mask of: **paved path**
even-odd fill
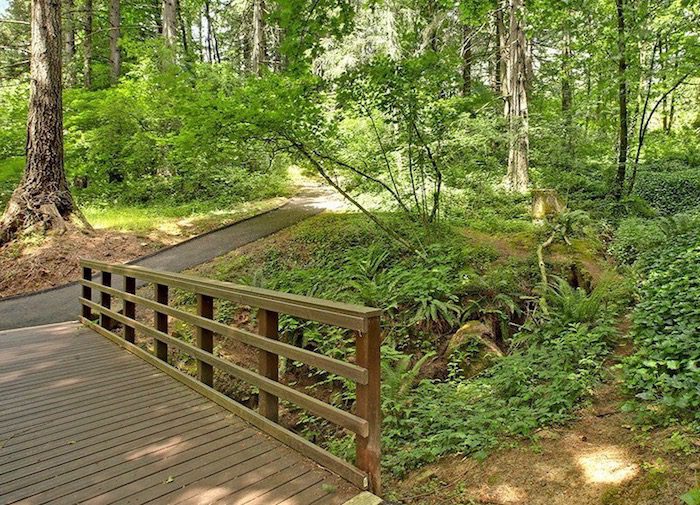
[[[241,505],[339,505],[361,492],[316,464],[254,428],[181,383],[91,331],[70,323],[0,333],[0,388],[3,392],[0,402],[0,504],[114,504],[193,505],[208,504]]]
[[[329,193],[320,188],[308,187],[282,207],[272,211],[185,242],[146,258],[133,262],[133,264],[155,269],[178,272],[220,256],[246,244],[267,236],[323,211],[335,205]],[[39,293],[0,301],[0,330],[42,325],[76,319],[79,311],[78,299],[80,287],[74,283],[62,287]],[[123,288],[115,283],[115,288]]]

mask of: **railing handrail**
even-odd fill
[[[260,429],[313,459],[357,485],[380,492],[379,456],[380,402],[380,309],[278,292],[183,274],[171,273],[135,266],[80,259],[82,270],[81,322],[250,422]],[[350,363],[278,341],[279,313],[333,325],[357,331],[355,363]],[[356,468],[277,424],[280,399],[288,401],[356,434]],[[356,384],[356,413],[352,413],[338,408],[279,382],[278,371],[279,355],[348,378]],[[259,389],[259,414],[212,389],[215,367]],[[258,372],[244,368],[216,355],[213,344],[213,334],[230,337],[259,349]],[[214,319],[214,299],[229,300],[258,310],[258,333],[220,323]],[[168,345],[194,357],[197,363],[197,380],[168,364]],[[197,315],[168,305],[169,287],[186,290],[197,295]],[[168,334],[168,316],[195,327],[196,344],[187,343]],[[136,331],[154,339],[155,357],[135,344]],[[136,280],[155,285],[155,300],[136,294]],[[153,327],[136,319],[136,305],[152,310],[155,316]],[[124,276],[124,291],[112,286],[112,274]],[[112,297],[123,300],[123,309],[120,313],[111,308]],[[124,337],[111,331],[116,324],[124,324]],[[93,282],[92,270],[101,271],[102,283]],[[99,293],[99,303],[93,302],[93,292]],[[92,321],[93,313],[99,315],[99,325]]]
[[[115,264],[86,259],[80,259],[81,266],[135,278],[147,282],[155,281],[172,287],[189,285],[183,289],[206,289],[215,290],[218,294],[213,296],[258,308],[270,310],[305,319],[309,319],[349,329],[365,331],[367,322],[370,318],[382,316],[383,309],[333,301],[308,296],[285,293],[267,289],[247,286],[224,281],[219,281],[185,274],[166,272],[133,265]]]

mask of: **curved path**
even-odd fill
[[[328,192],[319,187],[307,187],[297,196],[280,208],[228,226],[192,239],[131,263],[146,267],[174,272],[178,272],[220,256],[244,245],[262,238],[335,206]],[[33,294],[0,300],[0,330],[26,327],[75,320],[79,310],[78,298],[80,293],[80,287],[76,282],[64,286]],[[121,288],[115,281],[115,287]]]

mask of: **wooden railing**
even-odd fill
[[[380,493],[380,322],[381,310],[212,280],[187,275],[83,259],[80,263],[83,271],[80,319],[82,323],[144,359],[265,432],[356,485]],[[355,363],[349,363],[278,341],[278,314],[285,314],[357,331]],[[356,441],[356,467],[277,424],[280,398],[355,433]],[[278,373],[279,355],[349,379],[356,384],[356,407],[353,413],[337,408],[279,382]],[[259,412],[252,410],[214,390],[214,368],[259,388]],[[214,334],[233,338],[259,349],[258,373],[214,355]],[[258,334],[214,321],[214,299],[226,300],[257,309]],[[167,305],[170,287],[197,294],[197,315]],[[168,345],[197,359],[197,379],[168,364]],[[189,344],[168,334],[169,318],[174,318],[195,327],[196,345]],[[154,356],[135,344],[136,332],[154,339]],[[136,320],[136,305],[154,311],[153,326]],[[154,301],[136,294],[137,281],[154,285]],[[113,275],[124,276],[123,290],[113,287]],[[121,311],[112,310],[112,300],[116,297],[124,303]],[[118,323],[124,326],[123,338],[112,331]],[[93,282],[93,271],[101,272],[101,283]],[[93,301],[93,292],[100,293],[98,304]],[[93,321],[93,314],[99,316],[98,322]]]

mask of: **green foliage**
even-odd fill
[[[637,401],[628,405],[644,414],[648,421],[655,423],[688,422],[700,427],[700,392],[697,387],[700,382],[700,342],[697,337],[700,326],[700,310],[697,303],[700,298],[700,233],[696,227],[683,234],[667,237],[664,248],[656,248],[641,258],[640,263],[646,275],[640,289],[640,301],[633,314],[634,325],[632,333],[638,351],[625,362],[626,385],[636,396]]]
[[[660,246],[665,237],[663,232],[659,226],[657,221],[648,220],[637,218],[628,218],[621,221],[615,233],[614,238],[609,247],[610,254],[616,259],[619,264],[630,265],[636,262],[641,255],[655,248]]]
[[[22,172],[24,168],[25,161],[23,157],[14,157],[0,161],[0,206],[3,210],[12,193],[20,180]]]
[[[700,488],[695,488],[679,497],[686,505],[700,505]]]
[[[680,170],[664,171],[658,171],[648,167],[645,171],[639,174],[639,179],[634,192],[643,198],[662,215],[670,215],[695,209],[700,207],[700,170],[696,168],[685,168]]]
[[[544,425],[561,423],[571,418],[572,413],[600,379],[603,361],[610,348],[610,342],[615,333],[608,313],[604,313],[592,324],[555,318],[524,330],[517,338],[524,343],[522,347],[501,359],[483,374],[471,380],[421,381],[408,396],[403,395],[398,403],[389,396],[382,397],[390,409],[401,404],[402,410],[393,410],[383,425],[384,464],[390,472],[400,475],[412,468],[432,461],[445,454],[483,455],[510,437],[531,436],[536,429]]]

